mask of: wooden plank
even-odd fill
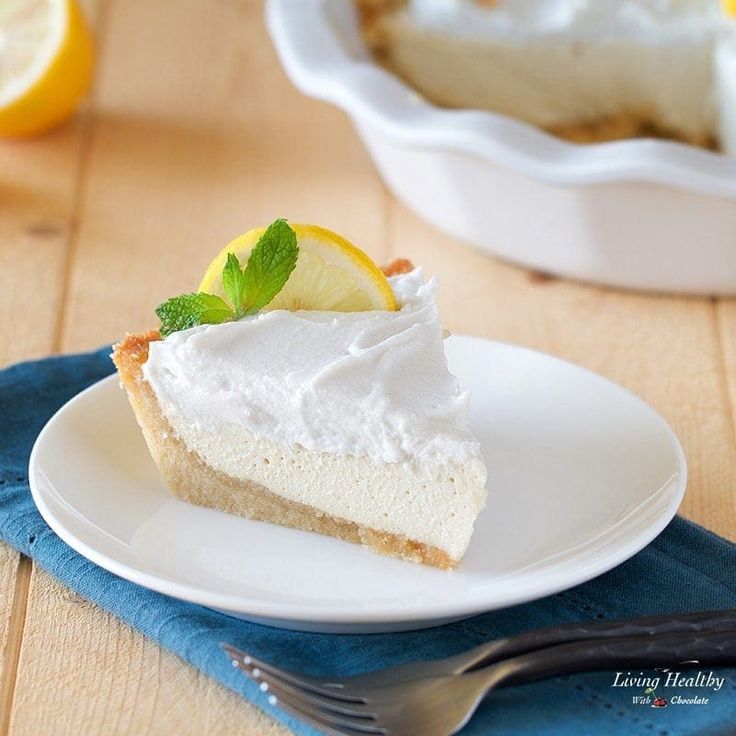
[[[0,734],[5,735],[8,731],[9,721],[14,694],[18,659],[23,636],[31,563],[29,559],[21,556],[8,545],[0,544]]]
[[[359,240],[376,258],[383,259],[385,192],[347,120],[334,109],[302,98],[284,78],[263,28],[261,3],[201,2],[190,0],[176,5],[133,0],[110,2],[101,50],[95,113],[85,171],[61,341],[64,350],[86,349],[119,338],[123,333],[155,325],[154,306],[168,296],[195,287],[207,262],[235,234],[279,216],[322,223]],[[176,733],[189,734],[232,732],[257,734],[286,733],[256,709],[90,605],[71,596],[41,573],[34,573],[29,594],[29,617],[19,665],[11,733]]]
[[[84,120],[80,118],[55,133],[35,141],[0,142],[0,168],[6,177],[0,191],[0,290],[7,313],[0,323],[0,366],[44,355],[54,351],[63,297],[66,252],[74,220],[74,192],[76,188]],[[21,645],[30,566],[27,560],[19,575],[20,556],[6,545],[0,543],[0,734],[5,734],[14,690],[15,669]]]
[[[733,431],[736,435],[736,299],[720,299],[715,302],[715,314],[716,328],[720,343],[722,359],[720,377],[723,382],[728,399],[728,409],[729,417]],[[722,487],[720,495],[722,507],[726,509],[726,513],[730,515],[736,507],[736,486],[731,478]],[[719,513],[722,509],[714,508],[714,513]]]
[[[732,422],[736,423],[736,412],[734,408],[736,404],[736,299],[721,299],[716,301],[716,325],[721,344],[723,363],[723,369],[722,378],[726,387],[730,401]]]
[[[235,733],[247,736],[285,736],[286,730],[235,694],[183,662],[178,658],[60,585],[37,567],[33,573],[23,653],[10,730],[11,736],[35,736],[40,733],[61,736],[95,736],[99,734],[140,736],[159,734],[230,736]]]
[[[439,234],[398,203],[391,203],[389,240],[393,255],[404,255],[424,266],[427,273],[441,275],[440,309],[448,329],[525,345],[579,363],[631,389],[661,412],[681,438],[689,463],[689,485],[681,513],[730,539],[736,539],[736,460],[733,425],[725,383],[713,300],[649,295],[598,288],[545,277],[497,261]],[[733,343],[735,320],[727,330],[724,318],[723,338],[728,339],[732,396],[736,353]]]
[[[8,311],[0,322],[0,365],[48,354],[53,349],[61,315],[68,245],[75,222],[75,195],[78,183],[79,165],[85,122],[82,114],[74,122],[47,136],[32,141],[0,141],[0,170],[3,174],[0,190],[0,292]]]
[[[86,127],[87,112],[84,108],[71,122],[49,135],[26,141],[0,141],[0,289],[5,314],[0,322],[0,366],[46,355],[56,350],[64,296],[67,254],[76,219],[76,201]],[[31,563],[6,545],[0,543],[0,734],[6,734],[15,687],[16,668],[22,643]],[[95,0],[85,0],[82,4],[88,18],[95,19],[96,12]]]

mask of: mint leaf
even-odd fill
[[[235,311],[236,318],[244,317],[245,281],[244,273],[237,258],[233,253],[228,253],[226,264],[223,269],[222,276],[223,287]]]
[[[267,228],[250,254],[244,273],[245,298],[242,305],[245,315],[254,314],[267,305],[282,289],[296,265],[299,251],[295,232],[284,219],[277,219]]]
[[[156,313],[161,321],[160,333],[164,337],[174,332],[202,324],[217,324],[234,319],[235,315],[225,302],[217,296],[201,292],[182,295],[170,299],[160,305],[156,309]]]
[[[203,292],[186,294],[172,298],[157,307],[156,312],[161,321],[160,334],[165,337],[174,332],[203,324],[218,324],[258,312],[272,300],[284,286],[296,265],[299,251],[296,234],[283,218],[274,222],[266,229],[251,253],[244,271],[234,253],[229,253],[222,274],[223,289],[233,305],[232,309],[220,297]]]

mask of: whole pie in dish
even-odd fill
[[[218,292],[235,296],[231,304],[253,304],[246,294],[263,289],[269,278],[262,275],[283,252],[263,255],[264,230],[252,231],[229,245],[208,270],[199,293],[176,298],[159,307],[162,329],[128,336],[114,347],[113,359],[153,457],[172,493],[191,503],[362,544],[380,553],[447,569],[457,567],[469,543],[476,517],[486,502],[486,471],[478,444],[467,423],[468,399],[447,367],[436,303],[436,285],[407,261],[396,261],[381,272],[362,252],[329,230],[280,222],[282,235],[290,229],[299,245],[295,268],[276,297],[260,309],[244,307],[245,315],[228,314],[217,304]],[[247,264],[242,281],[246,297],[236,288],[238,257]]]
[[[588,142],[653,135],[736,153],[736,22],[725,9],[736,3],[713,0],[357,0],[366,39],[379,60],[432,102],[447,107],[485,109],[513,116],[573,141]]]

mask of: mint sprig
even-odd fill
[[[254,314],[269,304],[285,285],[296,265],[299,251],[295,232],[284,219],[278,219],[267,228],[250,254],[246,268],[242,268],[234,253],[229,253],[222,274],[223,288],[232,306],[218,296],[202,292],[186,294],[171,298],[156,308],[156,313],[161,322],[160,333],[165,337],[173,332],[204,324],[218,324]]]
[[[244,305],[245,297],[245,281],[244,272],[236,256],[232,253],[228,253],[227,260],[222,273],[223,288],[234,308],[236,318],[244,317],[245,311]]]
[[[296,265],[298,254],[298,250],[296,234],[284,219],[278,219],[267,228],[251,253],[243,277],[245,298],[243,304],[246,314],[254,314],[268,304],[282,289]]]
[[[186,329],[201,324],[218,324],[233,319],[233,311],[220,297],[200,292],[181,295],[168,300],[157,307],[156,312],[161,321],[161,334],[165,336],[172,332]]]

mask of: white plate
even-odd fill
[[[545,596],[586,581],[629,558],[655,537],[676,513],[686,485],[686,462],[677,437],[658,414],[629,392],[586,370],[533,351],[477,338],[454,336],[446,342],[450,368],[471,392],[471,423],[482,444],[489,471],[489,503],[478,520],[472,542],[460,569],[450,573],[380,556],[349,543],[191,506],[170,497],[148,452],[125,395],[112,375],[71,400],[50,420],[37,439],[30,460],[29,478],[34,500],[46,521],[65,542],[100,566],[145,587],[255,621],[293,629],[332,632],[390,631],[425,627]]]

